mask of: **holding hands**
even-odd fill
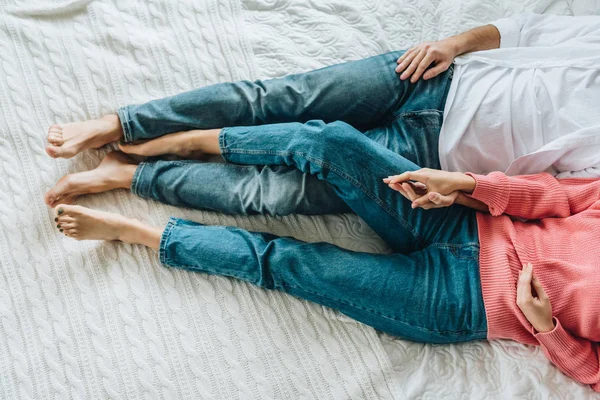
[[[399,192],[406,198],[412,202],[412,208],[420,207],[427,210],[434,208],[447,207],[453,204],[461,204],[471,206],[468,202],[477,202],[468,198],[463,194],[468,193],[472,193],[475,187],[475,180],[471,177],[462,173],[437,170],[425,168],[417,171],[407,171],[402,174],[382,179],[390,188]]]

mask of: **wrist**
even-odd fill
[[[454,58],[466,52],[465,46],[465,42],[462,38],[463,35],[457,35],[442,40],[448,47],[454,55],[453,59]]]
[[[463,173],[457,173],[456,190],[458,190],[468,194],[472,194],[475,189],[476,185],[476,180],[472,177]]]
[[[554,330],[555,326],[554,321],[553,319],[549,321],[538,326],[534,326],[534,329],[539,333],[546,333],[551,331]]]

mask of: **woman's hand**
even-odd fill
[[[428,192],[426,186],[420,183],[408,182],[402,183],[389,183],[388,185],[390,188],[399,192],[406,198],[412,202],[412,208],[420,207],[426,210],[438,208],[448,207],[458,202],[461,192],[457,191],[451,193],[447,195],[442,195],[436,192]]]
[[[413,202],[413,208],[419,207],[428,208],[446,207],[452,204],[459,198],[461,194],[456,192],[462,192],[471,193],[475,187],[475,180],[471,177],[461,173],[436,170],[426,168],[416,171],[408,171],[402,174],[383,179],[384,183],[388,184],[391,188],[398,191]]]
[[[444,40],[433,42],[425,42],[411,48],[404,53],[397,61],[398,65],[395,71],[401,73],[400,79],[405,80],[411,77],[411,82],[415,83],[422,75],[424,80],[430,79],[447,70],[457,55],[459,50],[454,40],[450,38]],[[426,69],[433,65],[432,69]]]
[[[531,263],[524,265],[520,273],[517,285],[517,304],[529,322],[531,323],[535,330],[541,333],[548,332],[554,329],[554,324],[552,314],[552,310],[549,298],[538,279],[533,274],[533,267]]]

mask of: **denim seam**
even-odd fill
[[[169,265],[169,261],[166,256],[166,248],[167,242],[171,235],[172,231],[177,224],[175,217],[171,217],[168,222],[163,232],[159,245],[159,256],[160,262],[164,265]]]
[[[169,264],[170,267],[178,268],[193,272],[201,272],[215,275],[224,276],[228,276],[232,277],[239,278],[252,282],[253,275],[251,273],[237,272],[234,273],[229,271],[225,273],[221,271],[216,270],[202,267],[201,269],[195,266],[186,264]],[[237,265],[242,265],[240,264],[231,263]]]
[[[256,165],[241,165],[229,163],[215,162],[205,162],[194,160],[168,160],[170,161],[162,160],[158,160],[163,162],[167,162],[172,165],[182,166],[186,166],[190,164],[217,164],[225,168],[240,169],[255,169]],[[143,162],[147,164],[149,162]]]
[[[141,174],[143,170],[147,163],[143,162],[138,165],[134,174],[130,188],[131,192],[135,195],[139,197],[146,197],[141,194],[140,194],[138,186],[139,184]]]
[[[121,123],[121,127],[123,131],[124,135],[123,143],[130,143],[134,140],[131,132],[130,123],[130,115],[127,106],[118,109],[117,112]]]
[[[301,291],[315,295],[324,299],[345,304],[357,309],[371,313],[377,316],[392,320],[403,325],[405,325],[413,329],[417,329],[426,332],[430,332],[440,334],[442,335],[447,334],[476,333],[486,333],[488,330],[460,330],[456,331],[450,330],[434,330],[428,329],[423,327],[415,326],[404,321],[399,320],[394,317],[382,314],[379,312],[362,307],[343,300],[340,300],[325,296],[319,293],[315,292],[283,282],[280,285],[289,287]]]
[[[395,121],[401,118],[409,117],[428,113],[431,114],[435,113],[436,114],[440,115],[440,113],[443,117],[443,111],[438,109],[429,108],[429,109],[416,110],[403,112],[404,111],[398,111],[393,114],[392,113],[391,122]]]
[[[479,260],[479,254],[480,244],[478,243],[472,242],[470,243],[455,244],[449,243],[434,243],[429,245],[429,247],[434,247],[446,249],[450,250],[454,256],[460,259],[471,260]],[[465,247],[476,247],[477,254],[472,256],[467,256],[461,255],[457,253],[458,250]]]
[[[423,243],[423,239],[409,226],[407,222],[394,212],[390,210],[383,204],[358,182],[353,179],[349,176],[339,171],[337,166],[333,166],[323,160],[309,156],[304,153],[298,152],[285,152],[273,151],[255,150],[233,149],[226,149],[221,146],[221,151],[224,158],[226,154],[234,153],[235,154],[256,154],[254,155],[267,154],[282,156],[297,155],[305,158],[306,160],[314,162],[321,166],[329,169],[339,176],[350,182],[359,189],[379,206],[387,213],[391,216],[413,235],[416,240],[421,244]]]

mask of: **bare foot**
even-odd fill
[[[143,156],[155,156],[169,154],[173,154],[181,158],[188,159],[199,159],[203,158],[204,154],[220,154],[218,139],[220,129],[212,130],[197,130],[183,131],[165,135],[152,140],[142,141],[131,144],[119,144],[119,148],[125,153]]]
[[[60,179],[54,187],[45,194],[44,199],[47,205],[54,207],[59,203],[68,204],[72,204],[78,196],[94,193],[99,193],[120,188],[129,189],[134,174],[137,167],[125,154],[116,151],[108,154],[96,169],[88,171],[67,175]]]
[[[124,137],[118,115],[109,115],[99,119],[80,122],[76,122],[59,125],[55,124],[50,127],[48,131],[46,151],[52,158],[70,158],[83,151],[90,148],[99,148],[111,142],[120,140]]]
[[[153,227],[134,219],[124,217],[117,214],[90,209],[75,205],[66,205],[60,204],[55,209],[55,221],[60,232],[69,237],[79,240],[118,240],[132,244],[143,244],[152,248],[158,249],[163,229],[161,228]]]

